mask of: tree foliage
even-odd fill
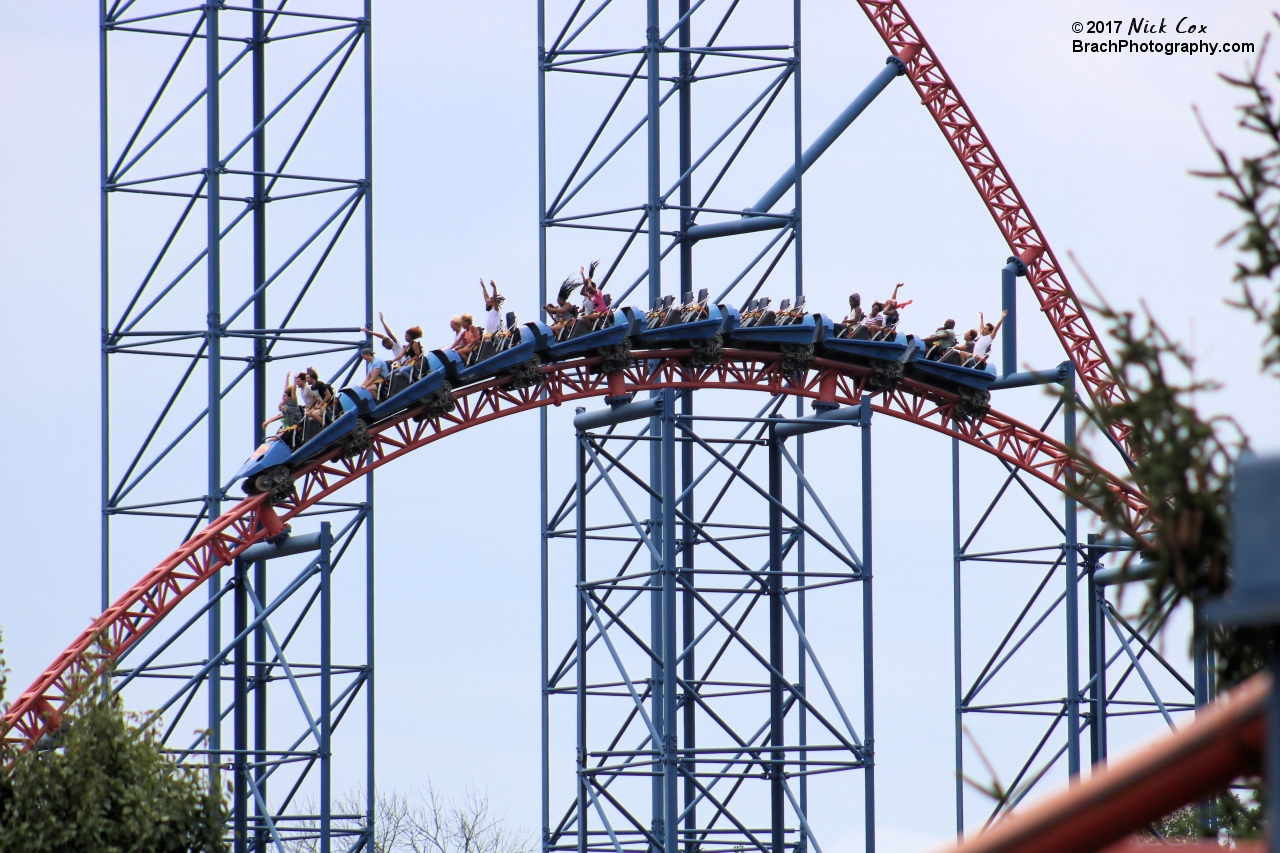
[[[1113,341],[1111,356],[1116,375],[1128,392],[1127,398],[1096,413],[1103,428],[1125,423],[1132,430],[1130,445],[1134,452],[1126,478],[1146,496],[1151,504],[1141,532],[1147,546],[1126,556],[1127,565],[1140,560],[1155,567],[1143,608],[1146,614],[1186,599],[1196,603],[1225,592],[1228,580],[1230,483],[1236,461],[1247,440],[1233,420],[1225,416],[1202,417],[1196,405],[1197,396],[1218,389],[1218,382],[1196,378],[1194,357],[1162,328],[1144,301],[1139,312],[1118,310],[1101,298],[1091,309],[1104,322]],[[1227,685],[1256,670],[1260,653],[1250,642],[1241,643],[1242,635],[1215,632],[1214,639]],[[1098,509],[1105,530],[1112,535],[1127,533],[1127,509],[1100,479],[1079,482],[1076,496]],[[1097,465],[1086,448],[1078,451],[1090,465]]]
[[[41,748],[25,751],[8,748],[0,757],[0,853],[212,853],[226,849],[222,839],[225,815],[223,800],[212,787],[207,772],[193,766],[178,763],[162,752],[152,728],[142,728],[136,716],[124,712],[119,698],[111,694],[104,681],[90,686],[64,719],[56,739]]]
[[[394,791],[377,793],[375,804],[375,853],[532,853],[539,847],[528,832],[509,827],[504,816],[495,813],[486,794],[473,787],[459,800],[444,796],[429,779],[426,788],[409,794]],[[365,792],[358,790],[338,798],[333,805],[335,814],[363,814],[366,810]],[[291,853],[315,853],[319,846],[313,837],[285,843]],[[316,821],[303,821],[304,830],[318,829]]]
[[[1242,256],[1237,262],[1235,279],[1240,289],[1239,300],[1232,303],[1247,312],[1267,329],[1262,356],[1262,369],[1280,378],[1280,299],[1276,293],[1264,294],[1258,286],[1265,282],[1275,291],[1274,274],[1280,267],[1280,108],[1265,81],[1263,67],[1269,40],[1268,36],[1253,62],[1240,77],[1220,75],[1229,86],[1246,94],[1246,100],[1237,107],[1239,126],[1257,137],[1262,144],[1260,153],[1235,157],[1214,141],[1207,128],[1202,127],[1218,161],[1218,169],[1193,173],[1225,185],[1219,194],[1242,214],[1243,223],[1223,238],[1222,244],[1234,243]]]

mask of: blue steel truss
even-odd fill
[[[1120,570],[1120,560],[1133,548],[1130,540],[1103,541],[1094,533],[1080,541],[1077,502],[1037,487],[1015,468],[1003,462],[993,494],[984,494],[985,486],[962,488],[960,443],[952,440],[952,480],[956,814],[957,834],[980,831],[1011,811],[1047,781],[1075,775],[1107,760],[1109,729],[1128,719],[1158,716],[1168,727],[1211,697],[1210,661],[1195,617],[1190,674],[1161,643],[1160,633],[1175,614],[1168,601],[1131,619],[1121,614],[1119,595],[1124,584],[1149,578],[1149,566]],[[1076,392],[1072,374],[1064,368],[1061,392],[1040,427],[1046,431],[1059,422],[1065,444],[1076,445],[1078,412],[1092,413]],[[1005,326],[1006,372],[1016,363],[1016,342]],[[1061,660],[1060,676],[1047,675],[1045,662]],[[1020,524],[1007,524],[1009,510],[1022,512]],[[1000,542],[1016,535],[1025,537],[1004,547]],[[1006,288],[1005,308],[1013,308],[1012,296]],[[978,466],[990,468],[989,459],[975,459]],[[1143,594],[1130,591],[1130,605]],[[1137,730],[1122,733],[1131,741]]]
[[[695,429],[694,394],[661,397],[667,408],[619,452],[616,439],[583,432],[577,438],[577,485],[552,509],[547,413],[541,412],[543,631],[543,849],[688,850],[819,848],[820,830],[807,822],[810,785],[855,769],[863,779],[867,851],[874,851],[874,784],[870,574],[842,535],[816,538],[803,518],[809,500],[834,524],[804,474],[804,437],[796,437],[794,455],[766,437],[780,402],[744,423],[736,437],[703,438]],[[668,293],[682,301],[705,287],[715,302],[741,303],[784,287],[803,300],[802,175],[903,68],[891,58],[842,114],[805,149],[801,144],[800,3],[757,5],[744,12],[734,0],[647,0],[643,3],[539,0],[540,303],[553,294],[548,286],[593,257],[603,260],[598,281],[620,306],[645,283],[645,307]],[[855,584],[863,594],[863,716],[857,729],[824,674],[823,693],[835,705],[817,712],[806,692],[809,669],[819,664],[805,632],[807,549],[816,542],[843,561],[827,580],[833,585]],[[552,756],[553,697],[576,696],[576,782],[564,812],[554,800],[552,780],[568,770]],[[578,604],[573,616],[555,615],[553,544],[574,536]],[[769,516],[716,526],[726,490],[735,483]],[[752,476],[727,454],[739,444],[774,448],[768,476]],[[741,628],[728,613],[767,601],[771,622]],[[553,657],[551,634],[567,620],[577,625],[571,650]],[[716,675],[728,649],[752,662],[736,677]],[[789,643],[799,649],[795,685],[776,658]],[[648,472],[638,472],[623,461],[627,451],[648,448]],[[781,176],[763,193],[757,183],[761,160]],[[754,538],[774,545],[763,563],[747,557]],[[695,553],[715,554],[713,570],[695,569]],[[784,474],[796,484],[788,503],[777,492]],[[648,599],[648,624],[625,608]],[[865,495],[864,546],[870,547],[869,490]],[[719,488],[700,517],[698,492]],[[589,515],[622,513],[609,523],[586,522]],[[728,476],[717,488],[705,479],[712,469]],[[708,468],[697,476],[694,459],[701,455]],[[740,718],[735,702],[754,709]],[[623,486],[641,490],[628,500]]]
[[[846,774],[860,772],[867,848],[874,849],[874,714],[871,569],[871,425],[869,400],[846,421],[862,433],[857,464],[843,476],[860,481],[860,517],[841,520],[830,512],[798,461],[800,433],[815,428],[813,419],[786,418],[776,397],[751,417],[694,415],[677,405],[677,392],[669,389],[656,398],[578,417],[574,484],[552,514],[547,534],[558,558],[572,544],[572,561],[555,559],[551,573],[560,580],[573,570],[572,638],[547,661],[546,697],[572,699],[576,786],[545,828],[544,849],[585,851],[696,850],[821,850],[823,841],[848,830],[849,805],[857,787]],[[563,637],[565,609],[553,602],[543,616],[549,631]],[[831,614],[853,611],[861,618],[840,620],[839,639],[833,642]],[[564,764],[544,768],[544,786],[567,773]],[[810,611],[828,614],[816,626],[827,647],[811,633]],[[859,548],[844,529],[851,520],[861,529]],[[858,665],[851,668],[847,649],[862,646]],[[846,428],[831,437],[841,443],[850,437]],[[640,429],[619,428],[622,421],[634,419]]]
[[[260,443],[285,375],[316,363],[325,378],[343,382],[352,375],[372,316],[371,29],[369,0],[184,4],[154,0],[100,0],[100,25],[102,607],[112,600],[111,561],[151,552],[140,547],[166,537],[180,541],[221,512],[232,474],[249,447]],[[270,553],[210,582],[207,602],[188,602],[133,650],[115,678],[132,703],[164,711],[164,743],[187,760],[208,761],[216,776],[231,774],[235,812],[229,830],[237,853],[304,841],[325,852],[341,837],[343,850],[366,845],[373,798],[372,475],[363,502],[326,504],[312,514],[338,518],[339,533],[294,531],[322,554],[300,573],[276,577]],[[367,812],[337,820],[329,807],[333,728],[356,707],[366,730],[351,749],[366,782]],[[352,572],[352,617],[364,623],[357,642],[335,649],[356,664],[334,663],[333,625],[347,620],[333,611],[329,580],[358,532],[364,536],[364,571]],[[204,494],[185,493],[192,470],[203,471]],[[189,740],[183,727],[201,713],[203,723]]]

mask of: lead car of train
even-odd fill
[[[439,417],[454,409],[453,390],[496,377],[510,377],[515,388],[536,385],[543,365],[583,357],[601,357],[600,372],[626,368],[633,349],[691,349],[689,360],[694,367],[709,367],[721,361],[724,347],[780,352],[783,371],[802,374],[816,355],[870,367],[872,386],[889,390],[905,375],[959,395],[961,416],[981,418],[989,406],[988,388],[997,377],[993,367],[966,359],[959,351],[928,347],[913,335],[861,325],[850,327],[784,299],[775,309],[768,298],[752,299],[742,311],[723,304],[709,304],[706,289],[677,305],[671,295],[658,300],[647,313],[628,307],[613,309],[595,319],[578,319],[556,333],[540,321],[521,324],[508,312],[503,329],[488,338],[465,359],[450,349],[426,352],[416,365],[398,368],[372,392],[358,387],[342,388],[325,412],[323,422],[310,417],[259,447],[237,473],[247,495],[269,492],[282,499],[292,492],[292,470],[339,447],[345,456],[355,456],[370,446],[369,426],[416,408],[415,420]]]

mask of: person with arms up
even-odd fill
[[[491,279],[488,286],[492,287],[492,296],[486,288],[482,277],[480,281],[486,311],[485,332],[486,336],[491,336],[500,331],[503,327],[501,312],[501,306],[505,301],[505,297],[499,295],[495,282]]]
[[[980,322],[979,327],[980,333],[974,345],[973,358],[984,361],[989,357],[992,345],[1001,325],[1008,312],[1002,311],[1000,319],[994,325],[985,321],[984,315],[980,311]]]

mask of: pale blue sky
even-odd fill
[[[1233,252],[1216,244],[1235,221],[1212,185],[1187,173],[1213,164],[1190,107],[1197,104],[1218,140],[1243,149],[1230,106],[1238,100],[1215,76],[1241,69],[1241,56],[1081,56],[1070,53],[1071,23],[1096,11],[1092,4],[912,1],[908,6],[989,135],[1060,258],[1072,249],[1114,305],[1130,308],[1143,298],[1171,332],[1194,344],[1203,373],[1225,383],[1203,406],[1235,416],[1261,449],[1280,446],[1277,385],[1256,375],[1259,330],[1228,306]],[[0,531],[0,619],[16,690],[26,685],[97,613],[97,290],[97,45],[93,2],[28,5],[9,0],[0,32],[0,169],[7,192],[0,208],[0,325],[13,402],[5,431],[10,458]],[[422,452],[379,477],[380,780],[404,788],[430,775],[451,790],[479,782],[521,825],[537,826],[537,533],[535,417],[526,415]],[[446,317],[472,305],[476,276],[497,278],[522,313],[532,316],[537,282],[535,21],[532,4],[510,0],[447,4],[384,1],[375,5],[376,253],[378,304],[396,324],[422,322],[434,336]],[[848,290],[874,291],[907,280],[921,330],[939,318],[996,311],[1004,249],[994,226],[932,121],[904,81],[897,81],[806,176],[806,290],[813,307],[835,311]],[[951,825],[950,507],[926,495],[949,471],[949,446],[942,438],[889,423],[877,440],[878,669],[881,837],[885,851],[906,853],[945,839]],[[882,66],[886,50],[853,3],[826,0],[805,6],[804,139],[813,137]],[[1213,38],[1259,42],[1272,25],[1268,4],[1195,2],[1178,9],[1208,24]],[[1063,358],[1039,316],[1023,313],[1021,358],[1038,367]],[[498,471],[509,472],[510,488],[441,502],[440,495]],[[118,562],[118,584],[130,583],[169,549]],[[1113,10],[1122,17],[1167,15],[1168,4],[1132,1]],[[1024,395],[1007,402],[1016,415],[1042,411],[1042,399]],[[767,187],[779,169],[764,160],[750,180]],[[557,440],[567,448],[570,434],[559,411]],[[832,843],[835,851],[859,849],[852,836]]]

